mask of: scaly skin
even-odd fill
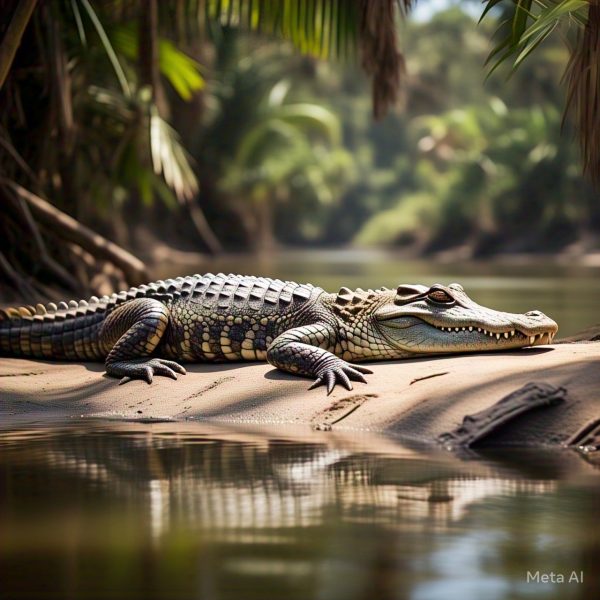
[[[551,342],[558,328],[556,323],[539,311],[517,314],[500,312],[480,306],[470,299],[459,284],[426,286],[401,284],[396,290],[350,290],[344,287],[336,294],[329,294],[318,287],[249,276],[207,274],[156,282],[100,299],[94,297],[90,300],[0,311],[0,355],[73,360],[104,360],[108,375],[122,377],[121,384],[135,378],[151,382],[154,374],[177,378],[177,373],[186,374],[180,362],[217,362],[247,360],[265,360],[283,371],[316,378],[311,388],[324,383],[329,394],[337,383],[352,390],[351,379],[365,382],[364,374],[372,372],[354,362],[422,357],[442,354],[514,349]]]

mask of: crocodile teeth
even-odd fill
[[[477,331],[480,332],[483,330],[480,328],[478,328]]]
[[[508,338],[509,337],[509,333],[507,332],[504,333],[504,338]]]
[[[511,330],[510,334],[511,336],[511,337],[515,335],[515,330]]]
[[[530,336],[529,339],[530,344],[533,344],[535,342],[536,336]]]
[[[496,335],[496,339],[497,339],[499,340],[501,336],[501,334],[499,333],[494,334]]]
[[[458,332],[459,330],[459,328],[457,327],[455,327],[455,331]]]
[[[473,331],[473,327],[471,326],[468,328],[471,333]]]
[[[464,327],[462,327],[462,331],[465,331],[467,329]]]

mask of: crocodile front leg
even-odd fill
[[[167,376],[177,380],[177,373],[186,374],[185,369],[176,362],[159,358],[150,358],[166,329],[169,321],[169,309],[157,299],[141,298],[124,303],[109,314],[103,324],[99,334],[99,343],[108,353],[105,361],[106,371],[109,375],[122,378],[120,382],[122,384],[134,379],[143,379],[151,384],[154,374]]]
[[[317,377],[309,390],[325,383],[328,396],[338,382],[349,390],[353,389],[350,379],[366,382],[363,374],[368,374],[373,372],[365,367],[351,364],[333,354],[327,349],[335,347],[335,333],[327,324],[314,324],[295,328],[285,332],[276,338],[267,350],[267,359],[269,363],[281,370],[304,376]]]

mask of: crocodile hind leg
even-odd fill
[[[105,362],[107,374],[116,377],[122,377],[121,384],[134,379],[142,379],[151,384],[154,375],[162,375],[177,379],[177,373],[186,374],[185,369],[176,362],[155,357],[151,357],[167,327],[169,320],[169,309],[157,299],[141,298],[124,303],[109,314],[103,324],[99,336],[100,345],[108,352]]]
[[[281,370],[302,376],[316,377],[315,381],[308,389],[312,389],[322,384],[326,386],[328,396],[338,383],[342,384],[347,390],[352,390],[351,379],[367,383],[363,375],[373,373],[370,369],[349,363],[327,350],[335,346],[335,334],[329,326],[324,324],[315,324],[294,328],[278,336],[272,343],[267,352],[267,359],[269,363]]]

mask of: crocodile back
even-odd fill
[[[287,329],[315,321],[319,311],[318,297],[323,293],[323,289],[308,284],[258,277],[220,273],[178,278],[161,282],[154,293],[157,298],[164,293],[164,302],[170,307],[170,322],[162,346],[162,351],[168,356],[183,360],[264,360],[267,347],[275,337]]]
[[[322,289],[311,285],[258,277],[229,274],[208,274],[156,281],[100,298],[94,297],[84,300],[0,310],[0,356],[28,356],[55,359],[80,360],[97,360],[105,357],[105,352],[97,337],[105,317],[124,303],[141,298],[152,298],[162,301],[169,309],[169,324],[157,352],[173,358],[192,361],[216,360],[265,359],[267,345],[280,333],[292,327],[314,321],[320,306],[316,299],[323,293]]]

